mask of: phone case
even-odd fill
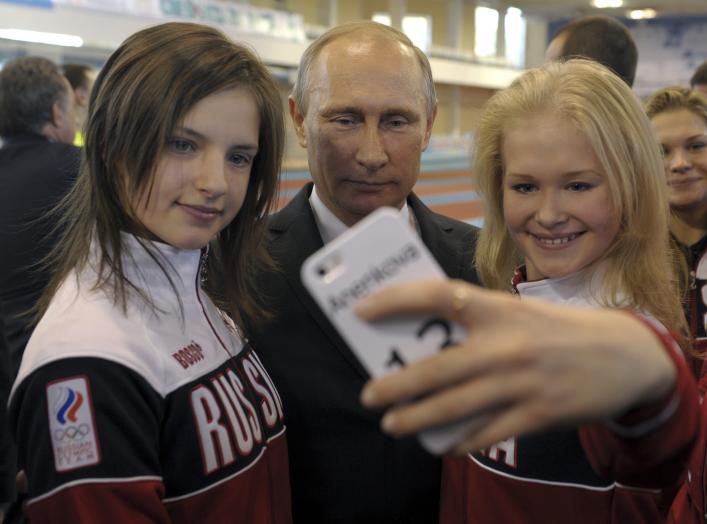
[[[396,370],[408,363],[433,354],[466,338],[463,327],[441,318],[419,315],[392,318],[372,323],[359,319],[353,311],[354,303],[377,290],[390,285],[423,279],[446,278],[444,273],[422,242],[415,230],[393,208],[383,208],[374,212],[307,259],[301,269],[302,281],[324,313],[372,376],[378,377]],[[445,452],[460,440],[474,424],[482,423],[479,417],[425,431],[418,436],[426,450],[437,454]]]

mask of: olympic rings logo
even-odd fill
[[[79,441],[83,439],[89,432],[89,425],[84,423],[78,426],[68,426],[65,430],[59,429],[55,429],[54,436],[55,440],[61,441],[70,440],[75,441]]]

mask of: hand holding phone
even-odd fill
[[[402,219],[399,212],[390,208],[382,208],[373,213],[307,259],[301,269],[302,282],[327,317],[372,376],[377,377],[397,370],[414,361],[433,354],[459,342],[467,336],[462,327],[442,318],[419,315],[413,315],[371,323],[361,320],[354,312],[354,305],[362,298],[389,285],[434,278],[444,279],[446,276],[412,227]],[[443,453],[462,439],[479,420],[473,419],[425,431],[418,436],[427,450],[433,453]]]

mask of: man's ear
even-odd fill
[[[433,108],[433,109],[429,116],[427,117],[426,124],[425,134],[424,139],[423,146],[422,150],[424,151],[428,146],[432,132],[432,131],[437,114],[438,110],[438,105],[436,101]]]
[[[61,122],[65,115],[65,112],[62,107],[59,101],[55,101],[52,105],[51,110],[51,125],[58,128],[58,124]]]
[[[296,102],[291,95],[288,99],[288,106],[290,115],[298,138],[298,142],[301,147],[306,148],[307,146],[307,142],[306,131],[304,123],[305,116],[301,112]]]

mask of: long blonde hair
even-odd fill
[[[556,114],[572,123],[587,136],[607,176],[613,207],[620,216],[620,230],[610,247],[594,264],[601,264],[607,269],[597,300],[606,307],[628,306],[652,315],[670,329],[685,333],[685,325],[673,268],[668,229],[669,207],[660,151],[640,102],[623,81],[603,66],[587,60],[574,59],[563,63],[556,62],[527,72],[489,100],[477,130],[473,171],[486,209],[485,222],[477,247],[476,264],[482,282],[490,288],[507,289],[515,267],[522,257],[510,236],[504,220],[503,207],[503,183],[504,169],[501,152],[503,133],[520,120],[544,112]]]

